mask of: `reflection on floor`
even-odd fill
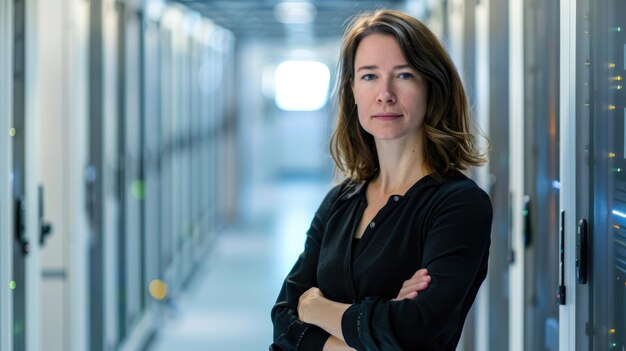
[[[302,250],[306,232],[316,209],[331,185],[329,180],[308,180],[282,182],[271,191],[276,195],[268,205],[273,209],[261,213],[271,213],[270,218],[260,218],[252,223],[242,223],[228,229],[219,235],[212,251],[198,269],[189,288],[176,299],[176,312],[166,320],[163,327],[149,349],[154,351],[193,350],[247,351],[266,350],[271,342],[272,329],[270,312],[284,278]]]

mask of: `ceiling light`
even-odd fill
[[[282,2],[276,5],[274,9],[274,16],[278,22],[288,24],[304,24],[313,22],[316,15],[316,9],[314,5],[308,2]]]

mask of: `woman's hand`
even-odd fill
[[[298,313],[299,319],[303,322],[308,323],[312,323],[311,313],[314,309],[313,306],[317,299],[325,297],[320,290],[316,287],[312,287],[301,295],[299,299],[298,308]]]
[[[350,347],[343,341],[331,335],[327,341],[326,342],[323,348],[323,351],[356,351],[356,350]]]
[[[419,292],[425,290],[431,282],[431,278],[428,274],[427,268],[424,268],[419,270],[409,279],[404,282],[402,287],[394,301],[406,299],[413,299],[417,297]]]

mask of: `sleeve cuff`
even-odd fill
[[[362,316],[360,304],[353,304],[343,314],[341,323],[343,336],[345,340],[347,345],[358,350],[364,349],[363,345],[359,337],[359,330]]]
[[[310,326],[304,334],[299,344],[298,350],[305,351],[322,351],[324,346],[326,342],[331,335],[319,327],[314,326]]]

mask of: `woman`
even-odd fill
[[[467,99],[458,74],[449,56],[430,30],[416,19],[397,11],[380,10],[355,18],[345,33],[340,57],[338,121],[331,142],[331,153],[339,169],[347,178],[329,192],[316,213],[308,232],[304,251],[287,277],[272,312],[275,340],[269,350],[454,350],[459,340],[465,318],[486,275],[492,213],[490,199],[476,184],[459,171],[485,163],[472,134]]]

